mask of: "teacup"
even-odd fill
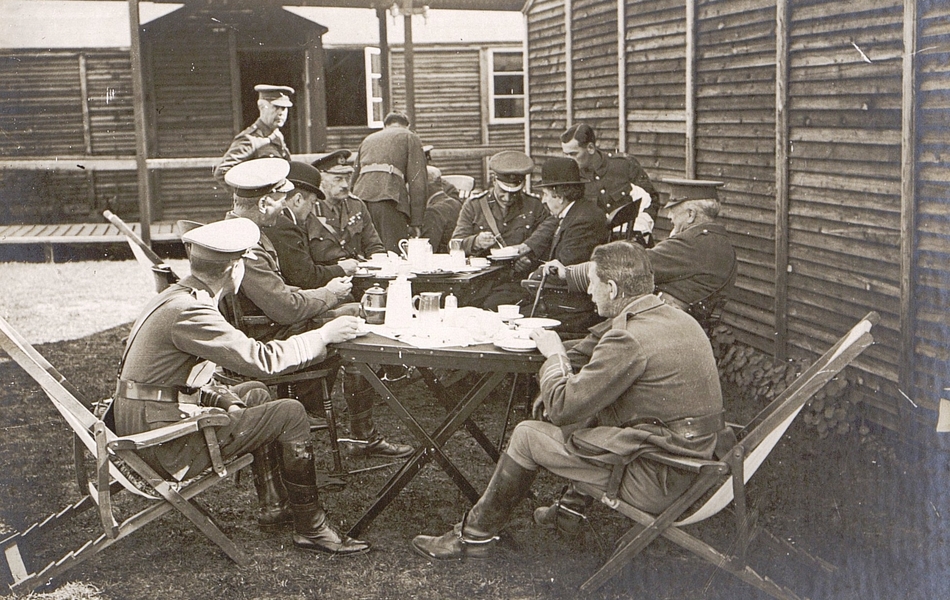
[[[502,319],[512,319],[517,318],[521,316],[520,311],[520,306],[511,304],[502,304],[497,306],[497,311],[499,315]]]
[[[469,257],[469,264],[473,267],[487,267],[490,263],[488,259],[483,257]]]

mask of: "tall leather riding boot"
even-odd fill
[[[351,438],[347,440],[346,449],[348,455],[355,457],[378,457],[397,458],[406,457],[413,453],[414,449],[410,445],[391,443],[382,438],[374,422],[373,409],[377,394],[365,379],[357,373],[346,371],[344,375],[344,394],[347,406]]]
[[[415,551],[427,557],[441,560],[489,557],[498,538],[497,534],[504,528],[514,508],[526,497],[537,473],[522,467],[507,454],[502,454],[491,480],[478,501],[452,530],[441,536],[416,536],[412,541],[412,546]]]
[[[543,528],[554,529],[565,539],[570,540],[576,537],[585,518],[586,511],[591,505],[594,499],[589,496],[577,492],[572,485],[568,485],[564,489],[560,498],[550,506],[537,508],[534,512],[534,521]]]
[[[293,522],[293,515],[288,502],[288,494],[281,478],[280,469],[280,455],[276,443],[270,443],[256,450],[252,454],[254,460],[252,464],[253,480],[259,503],[259,508],[257,520],[259,527],[262,531],[275,531]]]
[[[306,550],[319,551],[335,554],[353,554],[367,551],[371,546],[366,542],[351,538],[336,531],[329,523],[326,513],[319,500],[313,461],[313,448],[310,442],[280,444],[281,465],[282,477],[286,487],[293,516],[294,532],[293,541],[296,546]]]

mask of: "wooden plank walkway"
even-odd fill
[[[72,224],[40,224],[0,225],[0,245],[22,244],[27,245],[42,244],[47,262],[53,262],[54,257],[53,250],[54,245],[65,244],[126,243],[126,237],[120,230],[110,223],[74,223]],[[175,222],[152,222],[150,229],[151,241],[164,242],[175,241],[180,238],[175,229]],[[131,223],[130,226],[138,235],[141,230],[140,223]]]

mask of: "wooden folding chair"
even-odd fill
[[[143,268],[148,270],[155,278],[156,290],[159,294],[170,285],[180,280],[179,276],[153,251],[151,247],[147,244],[119,217],[110,211],[105,209],[103,216],[119,229],[125,236],[136,260]]]
[[[635,232],[634,227],[639,211],[641,202],[639,199],[620,206],[609,213],[607,217],[609,232],[608,242],[620,240],[630,240],[634,238]]]
[[[249,465],[253,462],[252,454],[244,454],[226,462],[222,460],[215,429],[229,423],[227,415],[218,409],[209,409],[172,425],[130,436],[118,437],[107,423],[93,414],[74,387],[4,320],[0,317],[0,347],[37,382],[76,435],[74,452],[76,476],[82,498],[61,511],[3,538],[0,543],[12,583],[10,587],[15,592],[27,592],[49,583],[64,572],[173,510],[179,511],[240,566],[247,566],[251,561],[250,557],[222,532],[194,498],[227,476]],[[197,432],[203,433],[213,468],[193,480],[182,482],[162,477],[140,457],[139,451]],[[83,545],[42,568],[32,570],[25,555],[27,550],[41,535],[67,523],[71,517],[92,507],[98,508],[101,526]],[[113,497],[124,490],[150,501],[146,508],[120,521],[113,506]],[[86,473],[87,455],[94,460],[94,473]],[[134,474],[137,484],[124,474],[118,461]]]
[[[618,540],[614,553],[606,563],[580,587],[584,591],[594,591],[616,574],[635,556],[661,535],[703,559],[776,598],[787,600],[799,599],[792,591],[755,572],[747,562],[746,557],[749,544],[760,532],[773,542],[782,542],[755,524],[755,517],[747,508],[745,485],[774,447],[807,401],[873,342],[870,329],[880,318],[872,311],[802,374],[777,398],[738,434],[738,441],[722,460],[700,460],[659,452],[650,452],[637,458],[696,473],[696,479],[690,488],[658,517],[644,512],[587,484],[575,483],[576,490],[596,498],[637,523]],[[701,521],[717,514],[734,501],[737,524],[734,554],[727,555],[684,531],[684,527]],[[783,550],[791,551],[829,571],[834,567],[787,544]]]
[[[457,188],[461,200],[463,201],[469,197],[474,187],[475,180],[473,177],[465,175],[442,175],[442,180],[450,183]]]

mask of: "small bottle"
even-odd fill
[[[444,309],[446,313],[450,313],[454,311],[458,308],[458,302],[457,297],[450,293],[444,298]]]

